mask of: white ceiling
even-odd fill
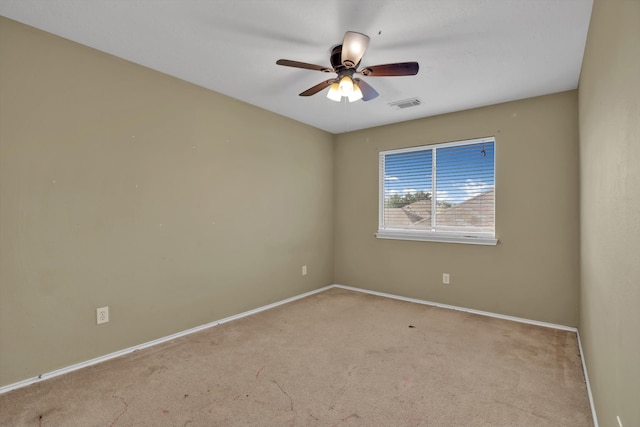
[[[1,15],[162,72],[333,133],[338,133],[573,89],[577,87],[593,0],[201,0],[0,0]],[[369,102],[337,103],[326,99],[326,89],[312,97],[298,97],[299,93],[331,76],[322,72],[279,66],[274,63],[281,58],[328,66],[331,47],[342,42],[345,31],[363,32],[372,38],[360,67],[396,62],[418,61],[420,65],[419,75],[403,77],[367,77],[363,78],[381,94]],[[413,97],[421,98],[422,105],[400,110],[392,109],[388,103]]]

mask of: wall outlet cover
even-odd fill
[[[102,308],[97,308],[96,313],[96,318],[97,324],[101,324],[109,322],[109,308],[107,307],[100,307]]]

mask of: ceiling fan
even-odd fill
[[[379,96],[378,92],[363,80],[359,78],[354,78],[354,73],[369,77],[394,76],[404,76],[417,75],[420,65],[416,62],[408,62],[379,65],[357,69],[369,43],[370,38],[364,34],[349,31],[345,33],[342,44],[334,47],[331,52],[330,60],[332,68],[302,62],[282,59],[275,62],[279,65],[307,69],[337,74],[337,77],[322,82],[302,92],[298,96],[311,96],[330,86],[327,96],[330,100],[341,101],[343,96],[348,98],[350,102],[359,100],[368,101]]]

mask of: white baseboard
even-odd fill
[[[371,294],[394,299],[443,308],[471,313],[489,317],[491,317],[518,322],[573,332],[577,332],[577,328],[568,326],[544,322],[528,319],[494,313],[439,303],[391,294],[336,284],[334,287]]]
[[[11,384],[0,387],[0,394],[24,387],[44,380],[68,373],[93,365],[139,350],[146,348],[213,327],[234,320],[274,308],[311,295],[322,292],[334,286],[330,285],[270,304],[202,325],[157,339],[121,350],[83,362],[46,373]]]
[[[595,405],[590,384],[586,363],[580,337],[579,330],[577,336],[580,353],[583,368],[583,372],[587,388],[588,394],[594,425],[594,427],[599,427],[599,425],[595,407]]]
[[[121,350],[83,362],[53,371],[15,383],[0,387],[1,394],[51,378],[68,373],[130,353],[213,327],[218,325],[277,307],[333,288],[337,288],[366,293],[383,297],[470,313],[507,320],[573,332],[577,333],[579,347],[594,423],[594,427],[598,427],[598,423],[581,344],[577,328],[561,325],[483,311],[439,303],[353,287],[335,284],[308,292],[248,311],[231,316],[183,331],[138,345]]]

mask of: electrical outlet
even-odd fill
[[[304,265],[302,267],[302,275],[305,276],[307,275],[307,267],[308,266]]]
[[[96,312],[96,316],[97,324],[101,324],[106,323],[109,321],[109,308],[107,307],[100,307],[102,308],[97,308]]]
[[[446,273],[443,273],[443,280],[442,278],[443,284],[450,284],[450,274]]]

